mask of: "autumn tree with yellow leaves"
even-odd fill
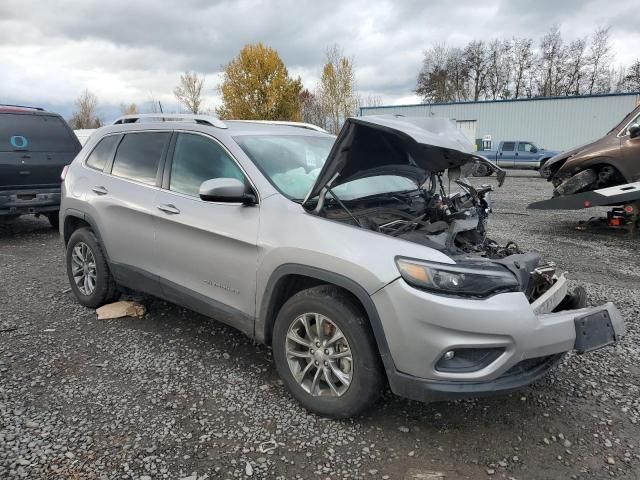
[[[276,51],[262,43],[246,45],[234,59],[225,67],[222,84],[218,87],[222,98],[222,104],[215,112],[224,119],[269,120],[278,120],[301,121],[300,93],[302,89],[302,83],[299,77],[294,79],[289,76],[287,69]]]
[[[334,45],[326,51],[325,63],[321,75],[318,95],[327,123],[327,127],[331,133],[338,133],[346,118],[355,115],[358,98],[356,94],[356,86],[353,60],[346,57],[338,45]]]

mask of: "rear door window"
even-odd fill
[[[515,149],[515,142],[504,142],[502,147],[502,151],[514,151]]]
[[[86,160],[86,165],[94,169],[102,171],[110,158],[117,141],[120,137],[117,135],[111,135],[102,139],[97,145]]]
[[[77,152],[80,148],[76,138],[61,118],[56,116],[31,114],[0,113],[0,151],[63,152]]]
[[[125,178],[152,185],[156,183],[158,168],[163,153],[168,144],[171,134],[168,132],[146,132],[142,133],[134,133],[125,135],[117,149],[111,173],[116,176]]]

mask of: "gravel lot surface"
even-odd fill
[[[542,381],[511,396],[425,405],[388,395],[364,417],[346,421],[330,421],[307,413],[288,396],[276,375],[270,351],[224,325],[156,299],[143,298],[149,313],[142,319],[97,320],[94,311],[79,306],[68,289],[61,241],[45,220],[26,216],[10,225],[0,226],[0,478],[105,479],[347,478],[486,478],[547,479],[640,478],[640,381],[639,346],[640,282],[639,239],[631,240],[621,232],[588,232],[575,230],[577,221],[605,210],[582,212],[545,212],[524,210],[529,202],[551,196],[551,186],[533,174],[513,175],[495,195],[490,236],[503,243],[514,239],[522,248],[536,250],[570,272],[570,278],[586,287],[592,304],[613,300],[626,318],[628,334],[616,348],[609,347],[585,356],[569,355]]]

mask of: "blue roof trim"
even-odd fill
[[[511,99],[495,100],[468,101],[454,102],[424,103],[391,105],[369,106],[364,106],[360,107],[360,114],[366,110],[370,110],[384,108],[413,107],[445,106],[458,105],[478,104],[501,103],[536,101],[556,100],[561,99],[575,99],[594,98],[605,97],[628,96],[636,96],[640,95],[640,92],[631,92],[627,93],[617,93],[597,94],[583,95],[561,96],[540,97]]]

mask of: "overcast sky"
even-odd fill
[[[566,41],[588,35],[598,26],[610,26],[616,64],[629,64],[636,60],[640,43],[640,11],[636,2],[561,0],[448,1],[306,0],[241,0],[221,1],[187,0],[168,2],[160,0],[55,1],[1,0],[0,5],[0,103],[43,105],[68,116],[79,93],[86,88],[98,95],[105,121],[112,120],[121,102],[135,102],[143,108],[152,96],[161,100],[167,109],[178,109],[172,91],[182,71],[195,70],[206,75],[207,106],[215,107],[219,101],[215,90],[223,66],[247,43],[262,42],[277,49],[292,75],[300,75],[305,86],[311,89],[316,85],[326,48],[334,43],[339,44],[347,55],[354,57],[359,91],[365,95],[379,95],[385,103],[404,103],[418,101],[412,93],[424,50],[438,41],[458,47],[473,39],[509,38],[513,36],[530,36],[537,40],[553,24],[558,24]]]

